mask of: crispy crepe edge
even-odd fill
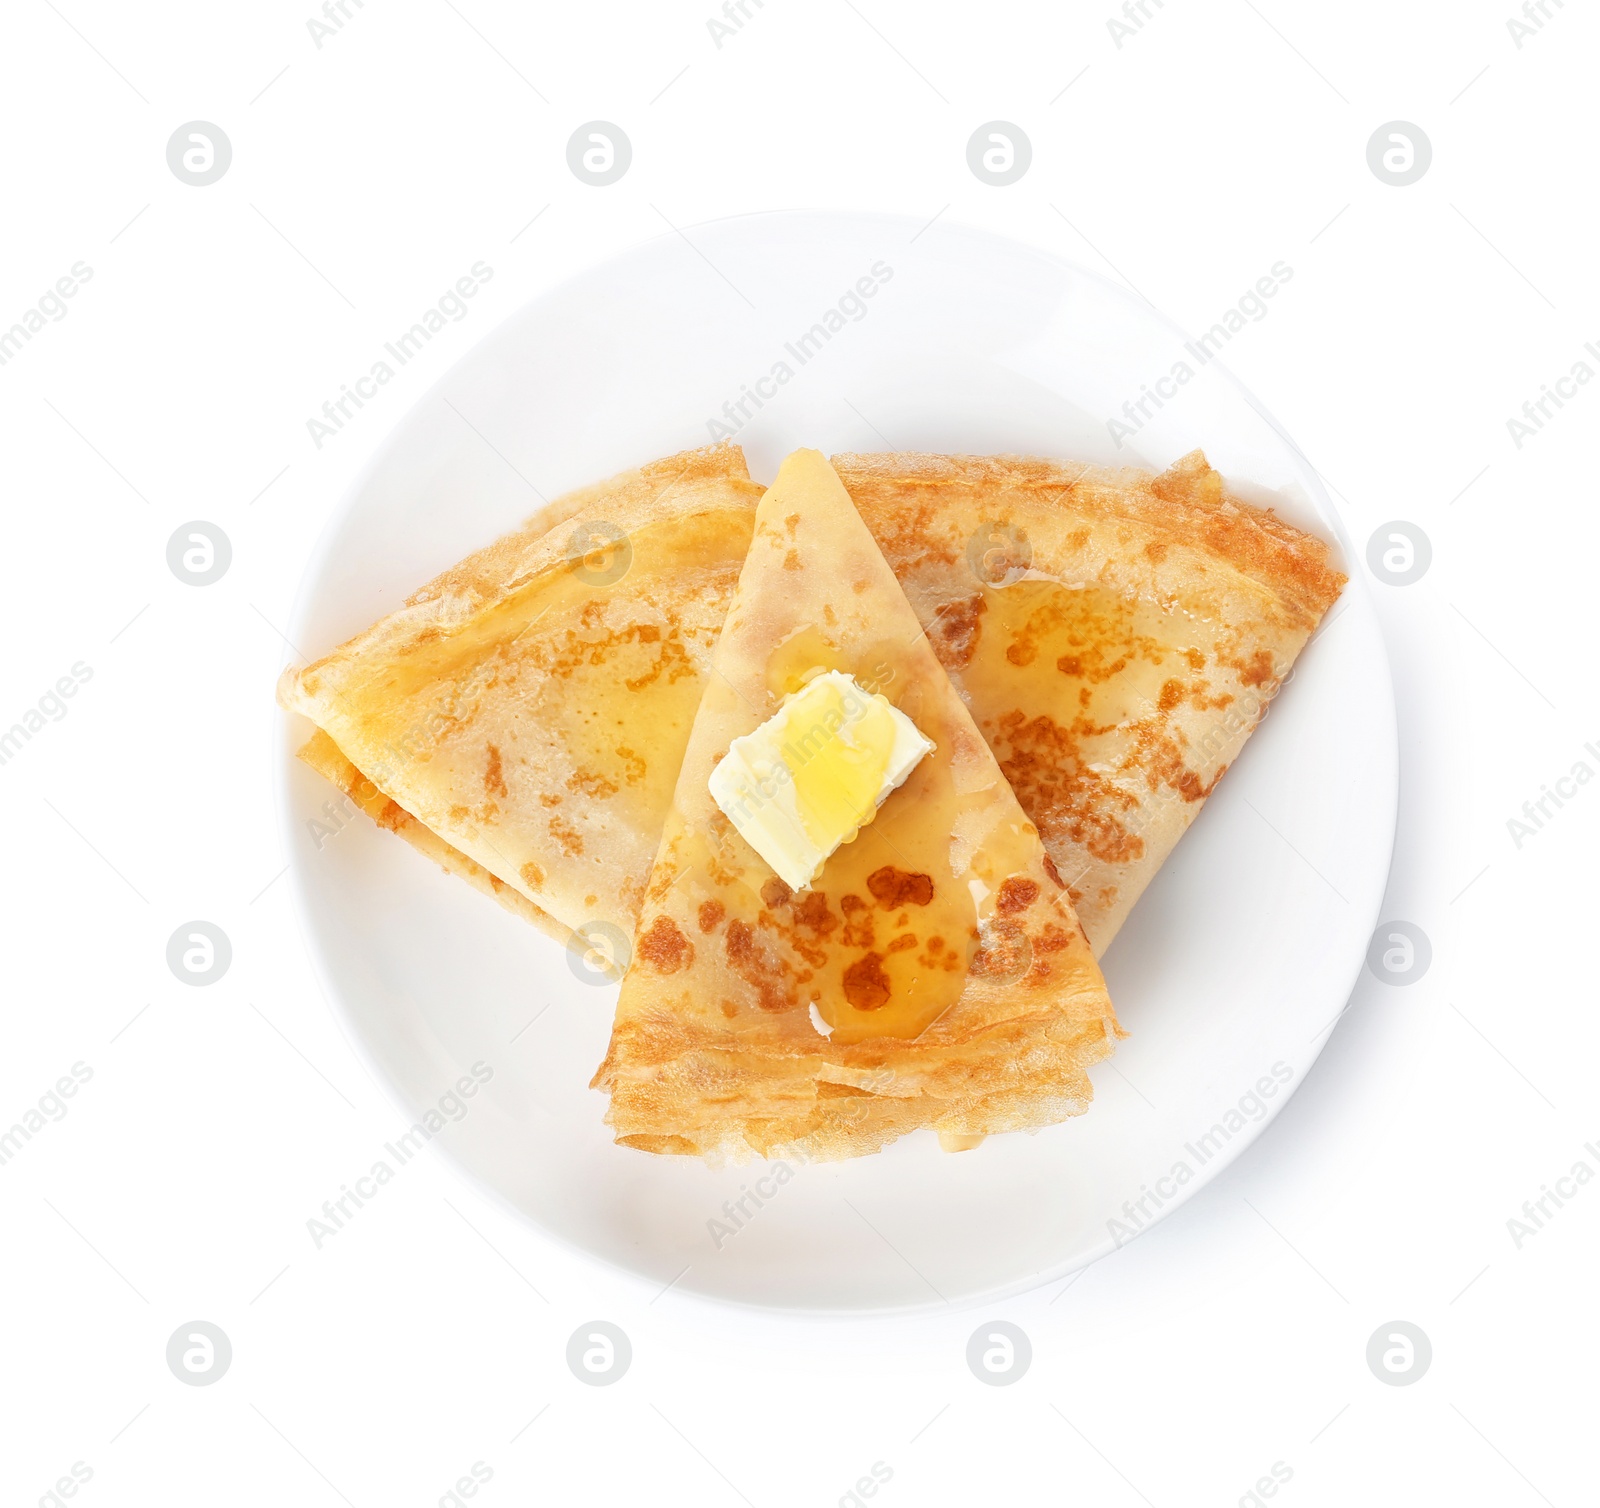
[[[498,901],[506,910],[539,928],[557,942],[567,945],[572,931],[532,901],[446,841],[385,794],[347,758],[330,735],[318,728],[297,752],[297,757],[336,787],[380,827],[401,838],[448,873],[459,876],[476,889]]]
[[[742,449],[726,441],[654,461],[562,496],[538,511],[525,523],[443,571],[406,599],[402,606],[303,667],[288,667],[279,678],[277,694],[280,705],[323,726],[333,697],[371,654],[393,660],[412,644],[436,638],[526,588],[539,575],[568,566],[568,540],[561,527],[602,499],[608,511],[637,510],[635,527],[642,527],[674,511],[661,502],[662,494],[682,481],[750,480]]]
[[[1108,518],[1133,521],[1172,541],[1191,545],[1210,553],[1269,590],[1312,628],[1342,592],[1348,577],[1331,565],[1331,545],[1231,493],[1198,448],[1158,474],[1139,468],[1103,468],[1019,455],[969,456],[905,452],[843,453],[830,458],[854,498],[861,488],[871,503],[905,488],[1002,486],[1031,493],[1050,504],[1071,496],[1073,507]]]

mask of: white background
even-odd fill
[[[1596,1140],[1591,785],[1518,847],[1506,824],[1600,739],[1591,670],[1594,390],[1587,386],[1519,450],[1505,423],[1600,341],[1593,285],[1594,12],[1571,3],[1516,46],[1502,7],[1169,0],[1117,46],[1101,5],[930,8],[899,0],[770,0],[717,48],[698,5],[568,7],[537,17],[507,0],[370,0],[318,49],[300,7],[7,0],[0,124],[0,330],[81,260],[94,276],[0,371],[0,457],[8,651],[0,660],[0,726],[12,723],[78,661],[94,676],[0,772],[7,846],[0,1130],[81,1061],[94,1076],[0,1171],[0,1490],[29,1505],[82,1462],[84,1503],[434,1505],[479,1461],[494,1474],[475,1500],[834,1505],[877,1462],[894,1473],[874,1501],[1236,1504],[1279,1462],[1284,1504],[1592,1502],[1597,1188],[1587,1184],[1519,1249],[1507,1225]],[[341,1039],[300,945],[271,792],[274,677],[294,653],[279,637],[312,547],[356,469],[417,396],[501,317],[569,273],[641,239],[730,213],[795,206],[886,209],[992,227],[1121,278],[1190,330],[1205,329],[1280,259],[1295,277],[1225,355],[1326,476],[1357,542],[1395,518],[1427,531],[1434,563],[1415,586],[1377,588],[1395,670],[1404,761],[1399,842],[1386,911],[1432,938],[1432,968],[1404,989],[1365,978],[1324,1056],[1271,1130],[1234,1168],[1150,1234],[1066,1284],[988,1309],[873,1321],[796,1321],[655,1294],[542,1241],[429,1154],[319,1251],[305,1223],[403,1124]],[[495,270],[469,311],[320,451],[305,422],[477,260]],[[187,989],[165,966],[168,935],[197,916],[228,932],[235,961],[219,984]],[[564,1363],[568,1335],[602,1317],[632,1337],[633,1368],[612,1388],[583,1387]],[[1012,1387],[985,1388],[964,1363],[974,1327],[1004,1317],[1032,1337],[1032,1370]],[[195,1318],[222,1326],[235,1358],[216,1386],[182,1387],[164,1363],[168,1335]],[[599,117],[628,132],[634,164],[612,187],[580,184],[564,160],[571,131]],[[235,550],[227,576],[198,590],[168,571],[166,539],[192,518],[218,523]],[[998,117],[1032,138],[1033,166],[1010,188],[982,185],[965,164],[972,130]],[[164,156],[175,127],[200,118],[228,133],[234,163],[210,188],[179,183]],[[1384,1386],[1366,1366],[1368,1336],[1402,1318],[1432,1338],[1432,1368],[1411,1387]],[[1367,168],[1368,137],[1395,118],[1421,125],[1435,153],[1421,182],[1396,189]]]

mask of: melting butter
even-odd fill
[[[910,719],[883,696],[866,690],[851,676],[832,669],[815,676],[786,698],[779,711],[754,731],[734,741],[711,775],[709,787],[713,799],[750,845],[792,890],[806,889],[831,854],[873,820],[879,807],[934,747]]]

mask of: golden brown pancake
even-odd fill
[[[1047,853],[929,645],[927,636],[836,474],[815,450],[791,454],[757,510],[755,533],[705,686],[641,912],[632,966],[623,981],[610,1048],[594,1082],[612,1095],[608,1119],[621,1143],[648,1151],[740,1160],[752,1154],[837,1158],[864,1154],[920,1126],[960,1139],[1049,1124],[1085,1110],[1093,1092],[1085,1069],[1109,1053],[1118,1028],[1099,970]],[[714,800],[707,782],[733,740],[752,733],[819,672],[840,671],[897,706],[935,746],[804,888],[790,890]],[[827,736],[783,757],[798,769],[833,757]]]
[[[1230,496],[1198,451],[1159,476],[1014,457],[838,456],[837,469],[1067,884],[1099,955],[1244,743],[1343,582],[1322,542]],[[385,797],[391,830],[553,933],[596,919],[631,934],[715,638],[743,558],[759,491],[735,446],[683,454],[556,500],[519,531],[446,573],[399,612],[303,672],[285,674],[279,697],[329,732],[346,767]],[[575,527],[603,519],[622,525],[644,505],[630,572],[611,588],[585,588],[566,557]],[[492,727],[505,780],[505,747],[527,716],[543,717],[549,737],[504,792],[488,791]],[[587,712],[619,704],[622,724],[663,734],[596,742]],[[327,774],[327,753],[308,745],[307,758]],[[563,760],[558,742],[571,734],[575,752]],[[465,692],[468,717],[451,711]]]
[[[1194,452],[1157,477],[1136,470],[1106,471],[1039,459],[895,454],[835,456],[833,463],[928,632],[930,640],[1057,866],[1098,957],[1263,716],[1297,656],[1345,583],[1324,543],[1229,495],[1200,452]]]
[[[382,792],[345,757],[330,737],[319,729],[298,752],[298,757],[332,783],[379,826],[398,835],[445,870],[460,877],[513,912],[565,944],[572,932],[518,891],[439,837]]]
[[[281,678],[279,701],[316,722],[342,759],[335,782],[364,779],[400,815],[386,824],[452,869],[560,935],[588,920],[612,918],[630,932],[717,637],[747,544],[759,487],[750,482],[740,450],[723,446],[675,455],[560,499],[529,523],[436,578],[391,614],[326,657]],[[311,762],[328,771],[331,755],[315,744]]]

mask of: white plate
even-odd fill
[[[926,1132],[849,1164],[720,1170],[613,1146],[603,1122],[604,1096],[586,1087],[606,1045],[616,990],[580,984],[560,948],[362,819],[315,847],[308,830],[330,790],[290,756],[305,727],[283,728],[284,816],[310,948],[357,1048],[414,1120],[478,1061],[494,1076],[438,1139],[469,1172],[545,1232],[651,1282],[750,1304],[838,1311],[906,1308],[998,1296],[1059,1277],[1109,1251],[1203,1185],[1250,1142],[1303,1079],[1349,995],[1378,916],[1393,843],[1398,759],[1390,677],[1373,609],[1357,578],[1240,760],[1140,904],[1104,962],[1108,984],[1130,1038],[1094,1073],[1096,1101],[1087,1115],[1036,1134],[1002,1136],[952,1157]],[[723,221],[651,243],[554,290],[490,334],[400,423],[337,513],[303,587],[292,638],[318,655],[394,607],[421,582],[524,518],[545,497],[709,439],[708,423],[784,362],[794,375],[734,424],[755,478],[769,480],[789,449],[1018,452],[1161,467],[1198,445],[1237,489],[1351,549],[1313,471],[1254,401],[1213,364],[1198,366],[1177,331],[1117,287],[1051,256],[977,231],[876,216],[793,213]],[[1195,372],[1119,450],[1106,425],[1182,360]],[[802,364],[787,348],[843,301],[845,326]],[[847,299],[863,276],[879,283],[871,299]]]

